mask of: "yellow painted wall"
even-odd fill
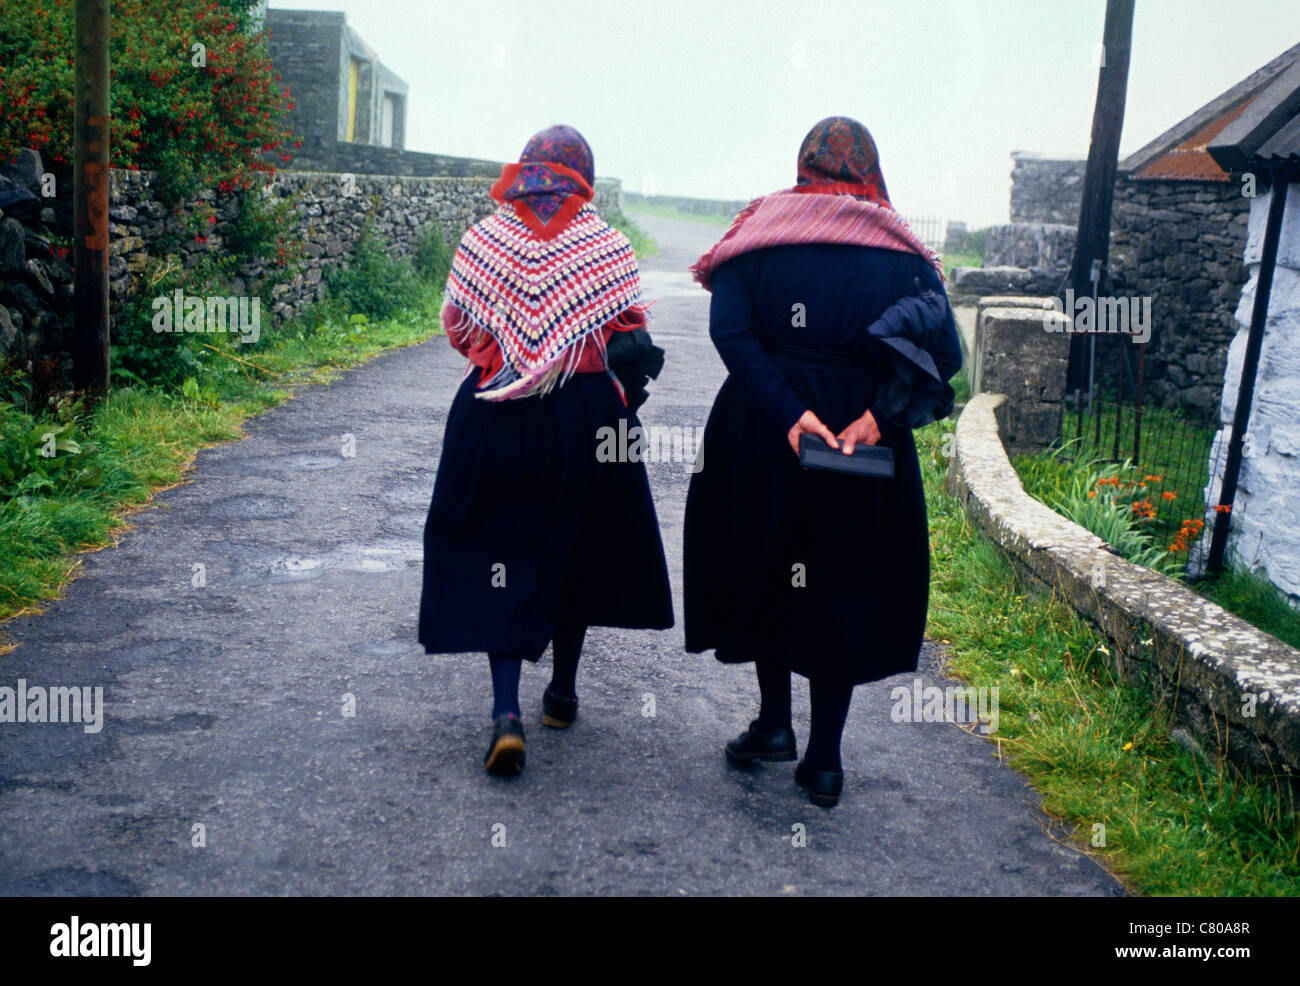
[[[355,140],[355,128],[356,106],[359,76],[359,61],[355,58],[349,58],[349,65],[348,104],[346,140],[350,142]]]

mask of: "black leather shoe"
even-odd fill
[[[821,807],[830,808],[838,804],[843,785],[843,771],[815,770],[808,767],[806,761],[801,760],[796,768],[795,775],[796,783],[808,791],[810,803]]]
[[[570,698],[557,695],[548,687],[544,692],[542,702],[543,707],[542,724],[547,727],[560,729],[569,727],[577,718],[578,702],[577,696]]]
[[[489,773],[500,776],[516,776],[522,773],[525,763],[524,729],[521,720],[512,714],[506,713],[494,720],[491,744],[484,759],[485,770]]]
[[[756,719],[746,731],[725,745],[726,757],[733,763],[747,766],[759,762],[785,762],[795,760],[797,756],[795,735],[791,729],[786,727],[769,730],[759,729]]]

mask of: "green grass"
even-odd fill
[[[330,380],[341,371],[384,351],[420,342],[436,332],[441,292],[423,284],[416,305],[382,321],[349,320],[322,308],[311,317],[276,330],[266,344],[246,355],[237,349],[210,349],[214,370],[201,385],[196,381],[180,392],[149,386],[117,387],[91,415],[71,413],[74,438],[87,450],[81,465],[96,472],[93,484],[63,483],[34,495],[0,494],[0,621],[56,596],[78,567],[77,553],[111,544],[126,523],[130,508],[144,503],[156,490],[182,481],[197,449],[238,438],[243,421],[289,398],[298,386]]]
[[[945,276],[951,284],[954,267],[981,267],[983,262],[980,252],[969,251],[963,252],[953,251],[942,254],[942,260]]]
[[[1165,410],[1144,410],[1143,447],[1146,451],[1141,468],[1118,468],[1118,474],[1134,482],[1146,484],[1145,496],[1160,512],[1147,529],[1155,545],[1167,549],[1184,520],[1202,519],[1205,515],[1204,491],[1214,430]],[[1187,582],[1185,574],[1186,553],[1179,553],[1154,566],[1256,627],[1300,649],[1300,615],[1265,577],[1239,568],[1214,577]],[[1056,509],[1077,479],[1095,469],[1100,461],[1087,450],[1100,449],[1108,457],[1114,448],[1115,422],[1109,413],[1102,416],[1101,443],[1095,443],[1095,419],[1085,415],[1083,451],[1073,459],[1059,449],[1014,457],[1012,462],[1028,494]],[[1151,562],[1126,550],[1105,524],[1091,523],[1083,516],[1072,518],[1117,548],[1129,559],[1145,565]],[[1121,456],[1132,451],[1132,413],[1121,427]],[[1066,416],[1066,444],[1075,444],[1074,418]],[[1174,493],[1173,500],[1162,499],[1165,491]]]
[[[660,203],[624,201],[624,212],[641,214],[721,226],[729,226],[735,217],[735,213],[724,212],[708,213],[689,212],[678,207]]]
[[[968,402],[970,398],[970,390],[969,379],[967,370],[964,366],[952,379],[950,382],[954,389],[954,403],[958,404]]]
[[[657,243],[640,228],[632,218],[625,215],[610,223],[616,228],[623,232],[631,244],[638,259],[644,259],[657,253],[659,249]]]
[[[1082,439],[1078,444],[1079,452],[1111,457],[1116,448],[1115,438],[1118,431],[1118,458],[1131,460],[1142,475],[1159,475],[1160,497],[1166,492],[1174,493],[1174,498],[1154,501],[1159,511],[1157,527],[1172,536],[1184,518],[1202,518],[1205,512],[1204,490],[1209,474],[1209,455],[1214,436],[1214,429],[1170,410],[1148,407],[1143,409],[1140,444],[1134,457],[1135,416],[1131,407],[1126,407],[1117,426],[1114,405],[1103,402],[1099,430],[1097,419],[1085,409],[1082,425]],[[1063,424],[1063,440],[1073,440],[1080,434],[1078,416],[1067,411]]]
[[[1259,575],[1238,568],[1193,583],[1190,588],[1255,626],[1296,648],[1300,648],[1300,612],[1288,604],[1274,585]]]
[[[999,687],[999,730],[989,752],[1025,772],[1044,797],[1044,808],[1070,826],[1079,846],[1085,846],[1135,891],[1153,895],[1300,895],[1300,824],[1291,787],[1267,773],[1202,760],[1166,738],[1170,719],[1147,686],[1117,679],[1105,638],[1062,600],[1037,593],[1024,584],[997,547],[972,526],[958,502],[944,491],[947,461],[941,453],[953,423],[946,421],[918,432],[931,530],[932,572],[929,635],[950,644],[949,670],[974,686]],[[1105,825],[1105,848],[1090,848],[1095,825]]]

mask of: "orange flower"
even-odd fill
[[[1231,505],[1225,504],[1216,504],[1214,507],[1215,512],[1226,514],[1231,512]]]
[[[1144,477],[1146,482],[1159,482],[1163,481],[1163,475],[1148,475]]]
[[[1166,490],[1162,492],[1163,499],[1172,501],[1172,500],[1176,499],[1177,494],[1173,491]]]

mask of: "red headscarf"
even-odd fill
[[[491,196],[500,203],[514,202],[518,217],[537,235],[545,239],[555,237],[594,196],[594,168],[592,152],[582,135],[573,127],[558,125],[536,133],[528,142],[518,163],[506,165],[500,178],[491,189]]]
[[[942,261],[915,233],[894,209],[889,199],[874,142],[864,125],[845,117],[829,117],[816,124],[804,139],[798,155],[797,184],[793,188],[753,200],[736,218],[718,243],[689,268],[694,278],[708,290],[714,270],[740,254],[773,246],[815,243],[860,245],[913,253],[924,259],[943,280]]]
[[[842,116],[832,116],[819,121],[805,137],[798,154],[796,192],[850,194],[892,209],[879,163],[877,148],[868,130],[858,121]]]

